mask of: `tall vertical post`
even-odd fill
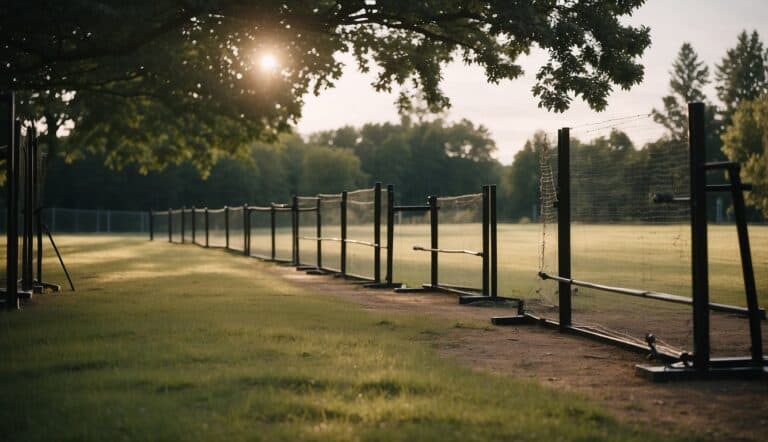
[[[204,207],[204,217],[205,239],[205,247],[208,248],[209,246],[209,211],[208,207]]]
[[[489,192],[490,215],[489,213],[490,233],[490,293],[492,297],[498,296],[498,278],[497,245],[497,224],[496,185],[490,185]]]
[[[172,209],[168,208],[168,241],[172,243],[172,233],[173,229],[172,228],[173,220],[172,213]]]
[[[245,256],[250,256],[250,239],[249,241],[250,233],[250,228],[249,226],[250,222],[249,208],[247,203],[244,203],[243,208],[243,252]]]
[[[276,209],[273,202],[270,206],[270,218],[271,240],[271,253],[270,255],[273,262],[276,258]]]
[[[185,243],[186,226],[185,217],[186,207],[182,206],[180,213],[181,231],[181,244]]]
[[[40,189],[41,183],[41,177],[40,165],[37,159],[40,157],[39,144],[36,137],[32,151],[34,184],[32,198],[32,202],[34,225],[33,233],[36,240],[36,262],[37,266],[36,270],[37,282],[42,284],[43,241],[42,234],[42,197]]]
[[[387,187],[387,243],[386,275],[386,281],[389,285],[393,283],[393,254],[394,232],[394,186],[390,184]]]
[[[17,135],[15,128],[15,93],[8,92],[1,95],[4,111],[0,124],[0,128],[3,132],[0,140],[6,147],[6,203],[8,209],[6,213],[6,292],[5,307],[10,308],[19,308],[17,287],[18,269],[18,213],[17,186],[15,165],[17,161],[18,152],[16,147]]]
[[[225,205],[224,209],[225,221],[225,248],[229,250],[230,240],[230,234],[229,213],[229,207]]]
[[[438,254],[437,250],[438,246],[438,214],[437,197],[433,195],[428,198],[430,210],[430,230],[431,244],[430,246],[432,250],[430,254],[431,256],[431,272],[430,283],[432,287],[438,286]]]
[[[24,203],[22,248],[23,246],[22,261],[22,290],[29,291],[33,289],[32,274],[32,203],[32,194],[34,178],[33,173],[32,147],[34,140],[34,127],[30,126],[27,130],[27,134],[24,152],[24,183],[22,184]]]
[[[761,321],[750,245],[746,215],[746,208],[744,199],[740,174],[740,166],[736,164],[728,169],[728,174],[730,179],[733,204],[739,243],[739,247],[746,298],[748,310],[751,347],[751,356],[754,364],[763,365],[763,355],[761,329]]]
[[[297,266],[300,264],[299,249],[299,211],[298,198],[295,194],[292,198],[292,218],[291,216],[292,224],[292,258],[293,265]]]
[[[148,213],[149,214],[148,223],[149,231],[149,235],[150,241],[154,240],[154,220],[153,211],[151,208]]]
[[[340,253],[341,257],[340,269],[342,275],[346,275],[347,249],[347,203],[348,195],[347,191],[343,191],[341,195],[341,201],[340,205],[341,215],[341,249]]]
[[[482,189],[483,198],[482,205],[482,290],[482,296],[490,296],[490,226],[489,222],[490,216],[490,206],[489,202],[490,196],[490,189],[488,185],[484,185]]]
[[[375,245],[373,249],[374,251],[374,281],[378,284],[381,280],[381,191],[382,191],[380,182],[376,182],[374,186],[374,241]]]
[[[317,237],[316,245],[316,252],[317,254],[316,259],[317,267],[318,269],[322,268],[322,210],[322,199],[318,195],[316,202],[316,239]]]
[[[192,243],[196,245],[196,209],[194,205],[193,204],[191,211],[191,229]]]
[[[571,222],[570,167],[570,128],[563,128],[558,131],[558,197],[557,201],[558,227],[558,275],[564,278],[571,278],[571,233],[570,226]],[[566,282],[558,282],[559,298],[559,319],[561,330],[572,325],[571,285]]]
[[[695,370],[703,372],[709,369],[710,350],[709,319],[708,266],[708,247],[706,193],[706,171],[704,167],[706,160],[705,154],[706,148],[705,107],[703,103],[689,103],[690,182],[690,196],[692,247],[692,286],[694,349],[693,361]]]

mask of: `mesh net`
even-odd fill
[[[170,210],[171,236],[171,242],[178,243],[182,243],[182,219],[183,213],[181,209],[177,210]]]
[[[341,235],[341,194],[319,194],[320,202],[321,231],[322,245],[321,256],[322,260],[321,264],[321,268],[332,271],[340,272],[341,268],[341,245],[340,241]]]
[[[193,215],[194,223],[193,236],[193,240],[195,244],[205,246],[205,209],[194,209]]]
[[[317,266],[318,234],[317,230],[318,204],[319,199],[316,197],[298,197],[297,200],[299,213],[298,214],[299,255],[299,264],[313,266]]]
[[[182,209],[183,226],[182,233],[184,243],[191,243],[193,239],[193,222],[192,218],[194,213],[192,209]]]
[[[371,188],[347,192],[347,233],[346,238],[351,241],[347,241],[346,260],[346,273],[352,275],[374,280],[375,275],[375,254],[380,252],[375,246],[376,240],[374,233],[375,217],[375,189]]]
[[[445,250],[482,253],[483,249],[483,194],[470,194],[459,196],[437,198],[438,209],[438,248]],[[440,253],[438,257],[438,284],[478,292],[482,290],[482,256],[465,253]],[[428,242],[423,246],[429,246]]]
[[[411,211],[399,211],[395,213],[395,223],[393,235],[394,239],[393,276],[393,281],[411,287],[419,287],[430,280],[430,253],[412,250],[414,246],[428,246],[430,242],[430,221],[429,212]]]
[[[287,262],[292,261],[293,257],[293,210],[289,207],[275,208],[275,236],[274,240],[275,248],[274,253],[276,261]]]
[[[225,208],[219,209],[209,209],[209,222],[208,227],[209,247],[226,247],[226,221]]]
[[[154,240],[168,240],[168,229],[169,217],[167,211],[161,211],[152,213],[153,219],[153,236]],[[55,214],[56,212],[52,210],[51,212],[52,218],[50,224],[52,231],[55,224]]]
[[[244,218],[245,214],[243,207],[232,207],[228,209],[229,211],[229,249],[240,251],[244,251],[245,237],[245,232],[244,230],[245,222]]]
[[[249,207],[250,225],[250,255],[256,257],[263,259],[271,259],[272,255],[271,211],[270,207]]]

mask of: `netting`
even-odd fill
[[[194,223],[193,239],[195,244],[205,246],[205,209],[194,209],[193,215]]]
[[[482,277],[483,227],[483,194],[479,193],[450,197],[437,197],[438,213],[438,248],[452,253],[439,253],[438,258],[438,284],[444,286],[460,289],[481,292],[483,284]],[[428,242],[425,246],[430,247]]]
[[[163,241],[168,240],[168,229],[169,217],[167,211],[160,211],[158,212],[152,212],[153,222],[153,236],[154,240],[158,240]],[[55,220],[55,211],[51,211],[52,219]],[[54,221],[49,224],[53,225]]]
[[[250,255],[256,257],[263,259],[272,259],[272,253],[271,208],[267,207],[249,207],[250,225]]]
[[[319,213],[321,220],[321,240],[322,238],[321,268],[331,271],[341,272],[341,194],[320,194],[320,209]]]
[[[176,210],[170,210],[171,236],[171,242],[178,243],[182,243],[182,209]]]
[[[374,264],[375,254],[380,252],[375,246],[377,244],[374,232],[376,220],[375,215],[375,188],[347,192],[347,219],[346,274],[374,280],[375,275],[375,268]]]
[[[419,287],[430,280],[430,254],[420,251],[414,251],[413,246],[429,246],[431,242],[430,229],[430,217],[428,211],[396,211],[394,219],[394,226],[393,281],[411,287]]]
[[[192,219],[194,214],[192,209],[182,209],[182,217],[183,227],[182,232],[183,242],[188,243],[192,243],[193,237],[193,221]]]
[[[208,235],[209,247],[226,247],[226,219],[225,208],[220,209],[209,209],[208,215],[209,219],[208,230]]]
[[[293,259],[293,210],[289,207],[278,207],[274,209],[275,222],[274,255],[275,260],[283,262],[291,262]]]
[[[229,249],[240,251],[244,251],[245,237],[245,222],[244,215],[245,217],[244,207],[240,206],[241,207],[229,207]]]
[[[318,234],[317,230],[318,210],[318,204],[319,198],[315,197],[297,197],[298,211],[299,258],[299,265],[317,266]]]

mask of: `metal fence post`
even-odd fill
[[[346,266],[347,246],[346,242],[347,238],[347,201],[348,195],[347,191],[343,191],[341,195],[340,209],[341,211],[341,245],[340,257],[341,261],[340,266],[341,274],[346,276]]]
[[[692,254],[692,286],[694,350],[693,361],[695,371],[706,372],[709,368],[710,351],[709,318],[708,267],[708,248],[706,194],[706,171],[704,167],[706,147],[705,118],[705,107],[703,103],[689,103],[690,181],[691,232],[692,236],[691,250]]]
[[[292,214],[291,220],[292,220],[292,260],[294,266],[298,266],[300,262],[299,251],[299,216],[298,197],[294,195],[292,198],[292,204],[291,208]]]
[[[570,191],[570,136],[569,128],[563,128],[558,131],[558,196],[557,200],[558,232],[558,275],[564,278],[571,278],[571,239],[570,230],[571,214]],[[560,281],[558,285],[559,297],[559,319],[561,330],[572,325],[571,287],[569,283]]]
[[[489,205],[490,193],[489,185],[484,185],[482,188],[482,239],[482,249],[483,253],[482,258],[482,295],[487,296],[491,293],[489,287],[490,281],[489,265],[490,261],[490,236],[489,213],[490,209]]]
[[[225,248],[229,250],[230,242],[230,235],[229,214],[229,207],[225,205],[224,209],[225,221]]]
[[[394,186],[390,184],[387,187],[387,243],[386,276],[386,283],[393,284],[393,255],[394,233]]]
[[[208,248],[209,246],[209,211],[208,207],[205,207],[204,212],[204,216],[205,238],[205,247]]]
[[[196,209],[194,205],[192,206],[191,219],[192,239],[192,243],[196,245]]]
[[[490,211],[489,215],[490,229],[490,293],[492,297],[498,297],[498,284],[497,239],[497,198],[496,185],[489,185],[489,195]]]
[[[181,208],[180,215],[181,219],[180,220],[181,226],[180,224],[181,234],[181,243],[184,244],[185,242],[185,227],[186,229],[185,222],[185,213],[186,209],[184,205]]]
[[[172,209],[168,208],[168,241],[172,243],[172,230],[173,232],[172,225]]]
[[[375,242],[374,251],[374,282],[378,284],[381,280],[381,192],[382,190],[380,182],[376,182],[374,186],[374,244]]]
[[[270,206],[270,219],[271,241],[271,253],[270,255],[273,262],[276,258],[276,210],[273,202]]]
[[[431,256],[431,272],[430,283],[432,287],[438,286],[438,254],[437,250],[439,246],[438,239],[438,214],[437,197],[433,195],[428,197],[428,201],[430,208],[430,230],[431,244],[430,246],[432,250],[430,254]]]
[[[249,256],[250,253],[249,248],[250,247],[249,240],[250,233],[249,222],[250,217],[249,212],[248,204],[244,202],[243,209],[243,252],[245,256]]]
[[[150,241],[154,240],[154,227],[153,210],[151,209],[150,208],[149,213],[148,224]]]
[[[322,198],[318,197],[316,201],[316,220],[317,254],[316,258],[317,262],[317,268],[322,268],[322,217],[321,213],[322,203]]]

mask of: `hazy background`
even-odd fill
[[[516,80],[493,85],[487,83],[481,69],[458,62],[448,66],[442,86],[453,104],[447,115],[449,121],[465,118],[488,127],[498,146],[497,158],[506,165],[537,128],[550,132],[559,127],[577,125],[607,118],[647,113],[654,107],[661,107],[661,97],[667,93],[670,67],[682,43],[688,41],[710,68],[711,73],[726,51],[736,44],[737,34],[743,30],[757,30],[764,41],[768,35],[768,0],[649,0],[628,22],[650,26],[652,43],[642,60],[646,70],[644,82],[629,91],[616,90],[610,98],[608,108],[602,114],[592,111],[579,99],[575,100],[571,109],[565,114],[551,113],[537,107],[537,101],[530,92],[538,66],[546,62],[547,54],[542,51],[534,51],[520,62],[527,74]],[[296,126],[300,134],[307,135],[316,131],[337,128],[349,124],[358,126],[368,122],[399,121],[394,94],[377,93],[370,86],[373,75],[359,73],[349,61],[343,75],[334,88],[323,92],[319,97],[307,95],[303,117]],[[635,139],[637,143],[657,138],[662,132],[660,125],[658,133],[646,132],[647,140]],[[711,83],[706,91],[711,100],[717,100]]]

